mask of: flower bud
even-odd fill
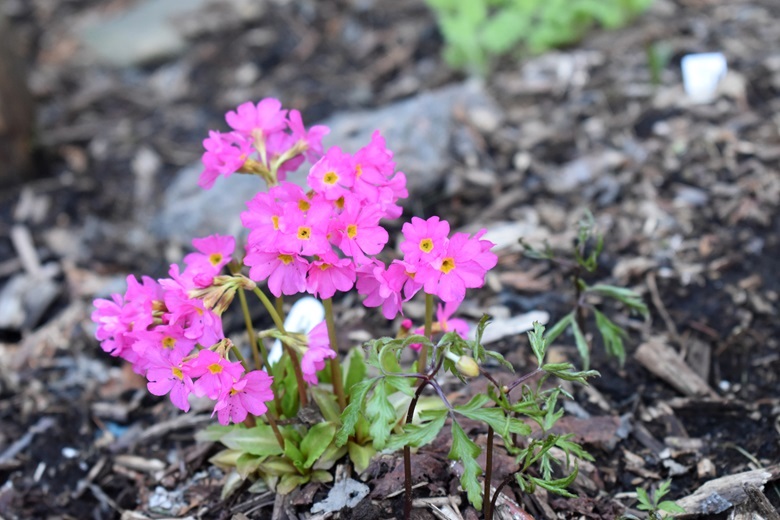
[[[456,363],[456,367],[459,372],[463,375],[467,377],[476,377],[479,373],[479,366],[473,358],[469,356],[463,355]]]

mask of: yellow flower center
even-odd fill
[[[173,349],[176,343],[176,339],[172,337],[168,336],[167,336],[163,339],[162,344],[164,348]]]
[[[339,180],[339,176],[333,171],[328,171],[323,177],[323,182],[329,185],[333,185]]]
[[[336,207],[339,209],[343,209],[345,201],[343,196],[341,197],[339,197],[335,202]]]
[[[222,373],[223,369],[222,365],[215,363],[208,366],[208,370],[213,374],[217,374]]]
[[[183,378],[183,373],[181,369],[177,367],[172,367],[172,374],[180,380],[184,379]]]
[[[419,249],[425,253],[429,253],[432,250],[434,245],[432,239],[428,238],[425,238],[420,241],[419,245]]]
[[[279,230],[279,217],[275,215],[274,214],[271,218],[273,225],[273,229],[275,230]]]
[[[293,259],[292,255],[284,254],[278,254],[278,259],[286,265],[289,265],[292,261]]]
[[[320,270],[324,271],[330,268],[331,266],[331,264],[324,263],[319,266]]]
[[[441,271],[445,274],[447,274],[455,268],[455,263],[453,258],[449,257],[444,259],[440,268]]]
[[[219,253],[214,253],[209,256],[209,262],[214,266],[216,266],[223,261],[223,255]]]
[[[301,211],[307,211],[310,209],[311,205],[307,200],[303,199],[302,199],[298,201],[298,206]]]
[[[298,228],[297,237],[298,239],[303,240],[309,240],[311,237],[311,228],[302,226]]]
[[[357,235],[358,233],[358,229],[356,225],[355,224],[351,224],[347,226],[347,234],[350,239],[354,239]]]
[[[361,164],[357,164],[355,168],[356,172],[356,178],[359,178],[363,173]]]

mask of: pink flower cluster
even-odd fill
[[[98,299],[94,301],[95,310],[91,317],[97,325],[96,336],[105,351],[132,363],[134,370],[148,378],[147,387],[152,394],[160,396],[168,394],[174,405],[185,411],[189,410],[188,396],[192,393],[216,400],[214,412],[222,424],[243,421],[249,412],[259,416],[267,410],[265,402],[273,399],[271,388],[272,377],[260,370],[245,373],[241,363],[228,361],[225,351],[229,341],[224,339],[221,317],[200,299],[191,297],[191,293],[211,286],[215,278],[231,259],[235,246],[233,237],[214,235],[192,241],[197,251],[186,256],[184,270],[174,263],[169,270],[170,277],[157,281],[145,276],[140,284],[132,275],[127,278],[128,289],[124,295],[114,294],[110,300]]]
[[[276,182],[285,179],[288,172],[296,170],[305,159],[313,163],[322,156],[322,138],[330,131],[327,127],[319,125],[306,129],[303,124],[300,112],[296,110],[283,110],[278,99],[266,98],[256,104],[247,102],[226,114],[226,121],[233,131],[226,133],[210,130],[208,138],[203,141],[205,151],[202,156],[203,169],[198,184],[209,190],[219,176],[227,177],[236,172],[259,174]]]
[[[382,251],[389,238],[388,232],[380,225],[381,218],[397,218],[403,212],[397,202],[399,198],[407,196],[405,174],[396,171],[392,156],[380,134],[375,132],[370,143],[352,156],[334,146],[309,170],[308,182],[312,190],[307,192],[295,184],[284,182],[256,195],[247,205],[248,209],[241,216],[244,226],[250,230],[244,262],[250,268],[249,277],[256,281],[267,280],[269,289],[276,297],[307,292],[324,299],[332,297],[336,291],[347,291],[352,288],[362,267],[373,265],[373,257]]]

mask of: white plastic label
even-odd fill
[[[714,100],[719,81],[726,75],[728,68],[725,56],[721,53],[712,53],[690,54],[683,57],[681,63],[682,73],[685,92],[694,103],[707,103]]]
[[[306,296],[295,302],[285,320],[284,325],[285,329],[289,332],[304,333],[308,333],[317,325],[325,319],[325,314],[324,307],[318,299],[308,296]],[[276,339],[268,355],[268,363],[273,364],[277,362],[282,356],[282,345],[280,341]]]

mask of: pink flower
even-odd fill
[[[231,421],[236,424],[243,422],[249,413],[258,416],[265,414],[267,410],[266,402],[273,400],[274,396],[271,386],[273,378],[263,371],[255,370],[245,374],[238,380],[233,383],[231,388],[217,401],[212,416],[216,413],[220,424],[227,425]]]
[[[355,180],[355,172],[352,167],[350,155],[342,152],[339,147],[331,147],[323,157],[312,166],[307,178],[308,183],[314,191],[322,195],[328,200],[334,201],[343,197],[345,199],[350,196],[350,190]]]
[[[454,331],[464,339],[468,336],[469,328],[468,323],[464,320],[457,318],[450,319],[454,314],[459,306],[460,302],[446,302],[443,307],[441,303],[437,304],[437,310],[436,314],[438,323],[442,331],[445,332]]]
[[[181,363],[182,357],[178,355],[165,356],[160,352],[150,348],[143,354],[149,365],[146,376],[148,380],[147,387],[150,393],[157,396],[169,395],[171,402],[178,408],[186,412],[191,408],[187,399],[193,388],[193,383],[187,366]]]
[[[314,163],[322,157],[323,153],[322,138],[330,132],[329,127],[322,125],[315,125],[306,130],[303,124],[300,112],[296,110],[290,110],[288,114],[288,126],[291,132],[291,136],[299,143],[304,143],[304,155],[309,162]]]
[[[430,263],[442,255],[450,229],[449,222],[440,220],[438,216],[433,216],[426,220],[416,217],[412,218],[410,222],[404,224],[402,230],[405,240],[399,245],[404,254],[404,260],[409,264]]]
[[[309,342],[308,348],[301,359],[301,368],[304,380],[308,383],[314,385],[318,384],[317,372],[325,367],[326,359],[331,359],[336,357],[336,352],[331,349],[326,322],[324,321],[313,328],[308,334]]]
[[[236,111],[230,111],[226,114],[225,119],[230,127],[248,137],[264,139],[273,132],[284,130],[286,126],[285,116],[287,111],[281,109],[281,102],[273,98],[266,98],[255,104],[247,102],[238,106]]]
[[[250,267],[249,277],[255,281],[262,281],[268,279],[268,287],[274,296],[291,295],[306,291],[305,277],[308,266],[308,262],[297,254],[293,253],[273,252],[265,252],[254,250],[245,255],[244,263]]]
[[[195,346],[196,342],[186,337],[184,329],[179,325],[163,323],[150,330],[139,331],[135,333],[137,340],[133,346],[133,350],[138,354],[138,360],[134,364],[137,372],[144,373],[149,367],[149,361],[146,356],[151,351],[157,352],[164,357],[180,360],[191,352]]]
[[[446,248],[441,257],[429,265],[421,265],[417,274],[417,280],[423,283],[425,292],[429,294],[436,294],[445,302],[458,302],[464,300],[466,288],[474,288],[483,286],[486,271],[497,263],[497,257],[492,253],[483,249],[482,241],[475,238],[471,238],[465,233],[456,233],[447,243]]]
[[[366,264],[357,268],[357,281],[356,286],[359,294],[367,296],[363,302],[366,307],[382,307],[382,313],[388,319],[393,319],[402,309],[402,291],[403,285],[408,277],[402,265],[393,263],[386,271],[384,264],[376,260],[371,263]]]
[[[184,257],[184,262],[190,270],[190,268],[197,270],[200,274],[204,274],[212,277],[218,275],[222,268],[231,261],[233,252],[235,248],[235,238],[231,236],[222,236],[217,234],[206,237],[193,239],[192,244],[198,252],[189,254]]]
[[[153,307],[162,305],[162,289],[156,281],[148,277],[142,277],[142,283],[138,283],[134,276],[130,275],[127,278],[127,290],[124,295],[114,294],[110,300],[104,299],[96,299],[93,303],[95,309],[90,317],[97,326],[95,336],[101,343],[101,348],[113,356],[118,356],[134,363],[137,359],[137,355],[133,349],[133,345],[138,339],[136,333],[147,329],[153,322]]]
[[[389,238],[387,231],[378,224],[383,214],[375,207],[363,206],[353,198],[345,199],[344,210],[334,222],[333,229],[335,233],[334,242],[347,256],[351,256],[355,262],[361,264],[368,261],[365,255],[375,255],[382,251]]]
[[[282,228],[283,233],[278,240],[278,246],[280,250],[298,253],[305,255],[319,255],[331,250],[327,235],[330,217],[332,212],[331,205],[324,201],[306,201],[307,210],[302,211],[299,204],[286,204]]]
[[[205,346],[211,346],[224,337],[221,318],[211,310],[207,308],[201,300],[188,297],[188,291],[196,287],[187,272],[180,274],[178,264],[172,264],[169,272],[171,279],[161,279],[160,283],[164,289],[164,301],[168,311],[165,316],[169,323],[179,325],[184,329],[184,333],[187,338],[195,341]]]
[[[353,287],[356,278],[356,274],[354,265],[350,259],[340,259],[333,251],[329,251],[324,254],[320,255],[320,259],[313,261],[310,266],[308,271],[306,291],[319,298],[324,299],[330,298],[338,291],[347,292]]]
[[[191,377],[198,377],[193,386],[194,393],[199,396],[206,396],[211,399],[220,398],[232,388],[234,382],[240,378],[244,370],[241,362],[230,362],[216,352],[206,349],[199,351],[197,357],[187,363]]]
[[[206,151],[202,154],[202,161],[204,169],[199,178],[198,185],[205,189],[210,189],[220,175],[227,177],[240,170],[253,151],[251,142],[239,134],[233,132],[226,134],[215,131],[209,131],[209,137],[202,142]]]
[[[275,194],[279,192],[279,187],[270,188],[268,193],[260,192],[253,198],[246,203],[248,210],[241,213],[242,224],[250,230],[247,242],[247,249],[270,250],[276,247],[277,242],[282,233],[281,226],[283,219],[283,206],[275,200]]]

